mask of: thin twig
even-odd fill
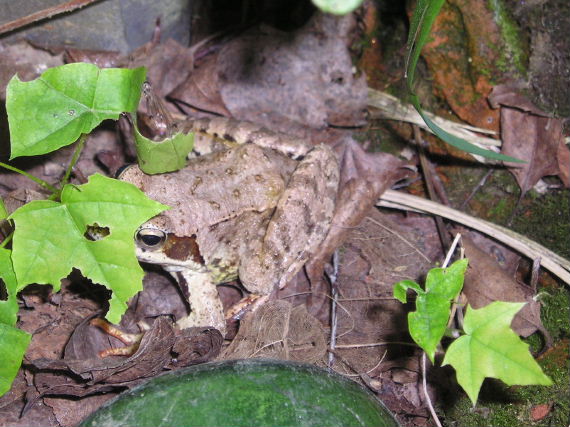
[[[414,347],[418,347],[415,343],[395,341],[389,341],[385,342],[368,343],[352,344],[337,344],[335,349],[341,349],[362,348],[375,347],[389,345],[402,345]]]
[[[38,21],[49,18],[56,15],[68,12],[70,12],[83,7],[100,0],[73,0],[48,8],[47,8],[31,14],[0,25],[0,35],[17,29]]]
[[[419,155],[421,168],[424,176],[424,180],[429,198],[434,201],[437,201],[436,191],[434,187],[434,175],[431,163],[427,157],[424,146],[424,142],[421,136],[421,132],[419,126],[415,125],[412,125],[416,145]],[[448,233],[442,218],[438,216],[435,217],[436,225],[441,244],[444,251],[450,247],[450,242]],[[449,205],[448,201],[439,195],[442,204]]]
[[[369,383],[370,382],[366,380],[371,378],[368,375],[378,367],[380,366],[380,365],[384,360],[387,354],[387,351],[384,351],[384,352],[379,360],[375,365],[375,366],[369,369],[365,372],[364,373],[350,374],[343,374],[344,376],[351,377],[359,377],[363,381],[370,387]]]
[[[445,259],[442,265],[442,268],[446,268],[448,265],[454,252],[457,245],[461,237],[461,233],[457,233],[448,251]]]
[[[461,233],[457,233],[453,241],[444,261],[441,268],[446,268],[448,265],[454,252],[461,237]],[[456,313],[458,304],[457,295],[452,304],[449,318],[448,322],[447,327],[450,328]],[[461,255],[463,255],[463,251],[461,251]]]
[[[460,210],[463,210],[475,195],[485,184],[488,178],[493,174],[495,170],[494,168],[490,168],[480,180],[476,186],[473,189],[466,199],[463,201],[459,207]]]
[[[330,347],[331,351],[329,351],[328,356],[328,366],[331,370],[334,363],[334,351],[336,344],[336,337],[338,321],[337,311],[336,311],[338,295],[338,289],[336,284],[338,276],[338,251],[335,251],[333,255],[333,271],[331,274],[327,274],[331,285],[332,300],[331,307],[331,330]]]
[[[371,117],[381,117],[387,119],[398,121],[402,121],[416,124],[426,131],[434,133],[426,124],[423,119],[411,104],[405,104],[395,97],[385,93],[369,88],[368,93],[368,105],[379,109],[380,110],[371,112]],[[482,148],[489,149],[498,152],[502,142],[500,140],[479,135],[484,134],[494,135],[496,132],[474,127],[444,119],[424,110],[424,114],[447,132],[453,135],[464,139]],[[482,163],[489,163],[489,161],[478,155],[472,155],[476,160]]]
[[[428,393],[427,386],[426,371],[427,373],[426,366],[426,354],[424,351],[422,354],[422,383],[424,394],[425,395],[429,410],[431,414],[433,419],[438,427],[443,427],[434,409],[430,398]]]
[[[538,257],[533,260],[533,263],[531,272],[530,287],[534,290],[535,294],[537,290],[537,286],[539,275],[539,271],[541,263],[541,259],[542,258]]]
[[[570,286],[570,261],[562,257],[530,239],[504,227],[476,218],[459,211],[422,198],[391,190],[386,190],[377,203],[378,206],[409,210],[421,211],[442,216],[449,219],[475,229],[480,232],[486,234],[518,251],[532,259],[542,257],[541,265]]]

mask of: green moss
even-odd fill
[[[513,230],[527,236],[550,249],[556,253],[566,258],[570,258],[570,246],[568,243],[570,235],[570,221],[567,220],[570,216],[570,190],[558,190],[550,191],[544,195],[539,195],[532,191],[527,194],[521,203],[518,214],[514,220],[512,226]]]
[[[489,7],[493,12],[495,21],[498,26],[505,45],[501,58],[497,63],[501,70],[506,72],[515,70],[519,73],[521,77],[525,77],[527,72],[528,55],[523,36],[518,26],[503,3],[504,0],[488,0]]]

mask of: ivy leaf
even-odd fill
[[[153,141],[143,136],[135,125],[134,130],[138,163],[141,170],[147,174],[153,174],[170,172],[179,170],[186,166],[188,153],[192,150],[194,143],[194,133],[188,133],[180,132],[171,137],[158,142]]]
[[[417,293],[416,304],[416,311],[408,313],[408,325],[411,337],[426,353],[433,363],[437,346],[444,334],[449,319],[451,303],[457,296],[463,287],[464,274],[468,264],[467,258],[454,262],[449,268],[434,268],[429,271],[426,280],[425,291],[418,283],[408,280],[399,282],[394,285],[394,296],[402,302],[406,303],[406,289],[412,289]]]
[[[0,278],[4,283],[7,296],[7,300],[0,300],[0,323],[12,326],[15,326],[17,319],[18,306],[16,298],[17,290],[17,280],[13,268],[11,258],[11,251],[4,248],[0,248]]]
[[[92,64],[82,63],[73,63],[46,70],[39,78],[29,82],[21,82],[16,74],[10,81],[6,90],[6,106],[10,131],[11,145],[11,159],[24,155],[28,156],[45,154],[72,143],[77,140],[82,133],[88,133],[105,119],[117,119],[120,113],[136,111],[140,98],[141,87],[146,75],[146,68],[126,69],[111,68],[101,69]]]
[[[21,330],[6,324],[0,323],[0,396],[9,390],[13,381],[16,376],[21,364],[23,357],[31,339],[31,335]]]
[[[0,323],[12,326],[15,326],[17,319],[18,304],[16,299],[17,287],[17,283],[12,264],[11,257],[11,251],[4,248],[0,248],[0,280],[2,280],[5,286],[5,291],[8,297],[3,301],[0,295]],[[0,222],[7,218],[8,214],[2,199],[0,199]]]
[[[17,284],[10,257],[10,251],[4,248],[0,248],[0,277],[3,281],[5,285],[8,299],[0,301],[0,396],[9,390],[14,379],[20,367],[22,360],[31,338],[29,334],[15,327],[17,319],[18,306],[16,298],[16,293]]]
[[[21,207],[10,216],[15,222],[12,259],[19,290],[31,283],[51,284],[57,292],[60,288],[60,280],[68,275],[74,267],[79,269],[84,276],[113,290],[107,320],[117,324],[125,310],[128,299],[141,289],[143,273],[135,256],[133,235],[139,225],[168,207],[147,198],[135,185],[95,174],[90,177],[88,183],[80,186],[66,185],[62,191],[61,203],[49,200],[33,201]],[[108,228],[108,235],[98,240],[91,240],[85,235],[88,227]]]
[[[465,335],[455,340],[447,350],[442,366],[452,365],[457,373],[457,379],[475,406],[479,391],[485,377],[490,377],[500,379],[508,385],[527,385],[531,384],[546,385],[552,385],[551,379],[543,373],[540,367],[529,352],[528,345],[519,338],[510,327],[513,318],[525,303],[502,302],[498,301],[476,310],[468,306],[465,317],[464,324]]]
[[[431,28],[445,0],[418,0],[412,16],[407,42],[406,75],[408,92],[410,96],[410,100],[428,127],[441,139],[447,143],[463,151],[495,160],[522,163],[527,162],[489,150],[481,148],[468,142],[463,139],[450,134],[442,129],[424,114],[419,98],[415,93],[413,87],[416,66],[420,56],[421,50],[428,40]]]

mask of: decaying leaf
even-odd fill
[[[534,300],[535,293],[531,288],[518,282],[503,270],[492,256],[482,251],[467,237],[463,235],[462,240],[466,256],[469,260],[470,267],[466,273],[463,291],[470,305],[476,309],[481,308],[495,301],[518,302],[528,303],[515,315],[512,325],[513,330],[524,338],[539,330],[545,338],[547,346],[551,346],[551,338],[541,322],[540,313],[541,306],[539,301]]]
[[[145,379],[157,375],[166,368],[181,367],[204,362],[217,356],[223,340],[219,331],[209,328],[189,328],[182,331],[175,331],[171,320],[165,316],[157,318],[149,331],[144,334],[139,349],[131,357],[106,357],[77,358],[75,351],[66,351],[66,359],[36,359],[30,363],[39,371],[34,377],[35,385],[41,395],[68,395],[80,397],[102,392],[132,387]],[[82,334],[81,329],[89,327],[86,320],[76,330],[75,334]]]
[[[505,85],[501,85],[494,88],[489,100],[495,108],[501,107],[501,123],[502,153],[518,158],[527,162],[525,165],[513,164],[510,170],[515,177],[521,189],[523,195],[537,183],[543,176],[552,175],[559,175],[563,181],[565,186],[570,186],[568,176],[570,168],[570,154],[567,147],[564,143],[563,130],[563,120],[550,117],[531,103],[528,99],[514,88]]]
[[[340,159],[341,175],[336,207],[331,229],[318,251],[306,266],[307,272],[314,290],[326,289],[326,285],[322,283],[324,266],[352,229],[359,225],[381,194],[395,182],[403,176],[403,170],[399,168],[403,163],[395,157],[385,153],[370,154],[365,152],[360,145],[351,139],[346,139],[337,148],[337,153]]]
[[[314,363],[324,356],[327,345],[325,336],[320,322],[308,313],[304,305],[293,307],[289,302],[282,300],[268,302],[249,315],[241,325],[238,333],[228,348],[222,354],[221,359],[235,359],[259,357],[265,357]]]

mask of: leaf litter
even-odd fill
[[[187,49],[170,40],[161,43],[155,39],[125,58],[113,53],[65,51],[66,59],[101,61],[109,65],[149,66],[149,78],[159,95],[175,101],[178,107],[199,116],[206,110],[260,123],[272,129],[293,133],[317,143],[324,140],[335,146],[342,165],[343,182],[334,221],[336,229],[326,241],[321,252],[307,267],[307,275],[300,274],[278,294],[280,299],[265,307],[283,321],[273,337],[254,325],[265,312],[260,310],[245,320],[226,354],[262,335],[274,348],[279,341],[282,351],[268,354],[295,359],[288,346],[293,343],[306,350],[307,343],[320,343],[305,360],[318,360],[329,337],[330,291],[323,274],[329,257],[340,244],[337,287],[339,295],[334,369],[368,384],[401,418],[422,426],[428,416],[423,395],[419,388],[420,373],[417,350],[396,343],[409,340],[405,318],[407,309],[391,297],[392,283],[405,279],[419,280],[442,254],[432,225],[427,219],[410,213],[406,218],[369,208],[384,190],[407,174],[401,161],[388,155],[365,153],[347,130],[325,127],[329,125],[361,126],[367,104],[364,77],[354,76],[347,48],[352,24],[349,19],[334,21],[319,15],[295,33],[298,43],[285,43],[291,35],[265,27],[254,28],[226,42],[215,39],[207,46]],[[1,418],[11,425],[73,425],[117,392],[138,382],[146,375],[172,368],[172,354],[203,355],[205,361],[216,356],[216,338],[206,334],[211,345],[177,348],[170,318],[160,315],[182,313],[187,309],[169,278],[153,272],[145,280],[145,290],[132,299],[131,308],[120,323],[127,331],[138,332],[137,322],[154,320],[139,352],[130,357],[111,360],[97,358],[96,353],[109,347],[114,339],[88,325],[85,320],[99,312],[109,294],[72,274],[72,283],[65,279],[58,295],[28,287],[22,295],[24,307],[20,312],[20,326],[34,335],[24,366],[11,392],[0,399]],[[112,130],[101,128],[90,138],[99,138],[107,154],[101,155],[101,147],[88,143],[79,165],[86,175],[106,168],[93,158],[128,158]],[[65,150],[46,157],[47,163],[33,166],[34,174],[53,181],[60,175],[56,166],[70,156]],[[15,188],[33,187],[19,177],[2,172],[2,195]],[[240,298],[235,287],[219,287],[226,306]],[[245,82],[242,54],[254,55],[254,71]],[[28,47],[32,58],[23,69],[33,68],[35,50],[38,63],[46,63],[46,52]],[[324,70],[325,83],[315,84],[313,69]],[[541,326],[535,310],[526,321],[536,328]],[[13,63],[22,50],[14,49],[4,64]],[[16,415],[22,408],[25,393],[28,401],[23,419]],[[483,258],[479,267],[483,271],[494,263]],[[267,87],[270,81],[285,81],[283,87]],[[64,396],[87,396],[78,401]],[[146,345],[157,330],[157,340]],[[335,98],[322,97],[334,90]],[[30,404],[42,399],[47,405]],[[444,384],[433,383],[433,391]],[[324,39],[324,47],[314,41]],[[173,114],[179,111],[170,103]],[[59,62],[61,53],[52,57]],[[270,67],[272,60],[280,66]]]

